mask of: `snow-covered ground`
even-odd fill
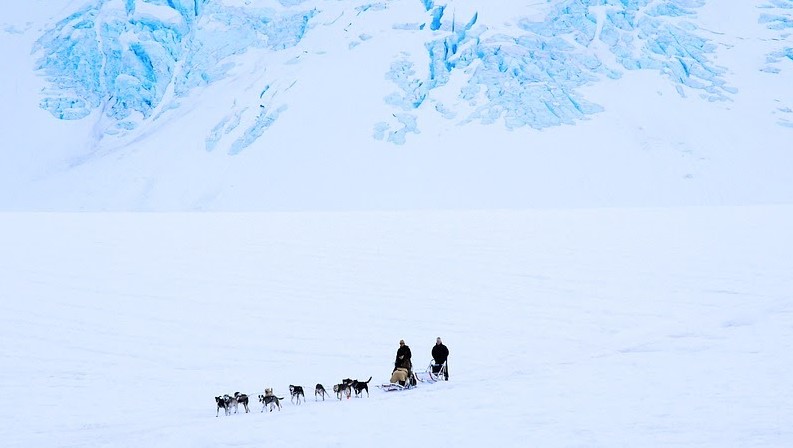
[[[0,392],[9,402],[0,408],[0,438],[4,447],[389,447],[421,446],[654,447],[793,447],[793,383],[789,382],[793,333],[793,208],[788,206],[460,212],[202,214],[0,214],[0,333],[2,360]],[[373,378],[372,385],[388,380],[398,340],[404,338],[412,349],[417,367],[426,364],[436,335],[450,347],[450,381],[397,393],[372,389],[370,397],[315,402],[311,391],[317,381],[328,387],[343,378]],[[286,402],[281,412],[244,414],[215,418],[214,395],[239,391],[255,396],[270,386],[283,397],[291,383],[307,388],[309,401],[299,406]]]

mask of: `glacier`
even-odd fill
[[[142,0],[127,0],[123,2],[98,0],[60,21],[37,41],[34,52],[41,54],[37,67],[47,78],[50,84],[40,105],[57,118],[67,120],[85,118],[97,109],[117,123],[117,127],[131,129],[163,108],[170,109],[177,107],[179,98],[187,97],[193,89],[223,79],[234,65],[226,61],[253,48],[285,49],[296,45],[300,40],[314,11],[279,13],[272,10],[225,6],[209,0],[184,1]]]
[[[568,0],[555,3],[543,20],[516,17],[516,27],[503,31],[489,23],[486,14],[478,12],[459,18],[450,2],[415,1],[416,15],[414,21],[394,23],[387,37],[398,41],[402,33],[419,33],[426,38],[422,55],[406,50],[393,55],[396,59],[384,76],[396,90],[383,93],[383,101],[392,111],[389,117],[374,118],[372,138],[402,145],[410,135],[421,133],[419,110],[427,110],[458,124],[473,122],[515,129],[525,127],[537,129],[574,124],[600,113],[604,108],[582,95],[581,88],[604,79],[617,79],[629,70],[649,70],[666,78],[682,97],[695,92],[705,101],[729,101],[736,92],[725,80],[726,69],[714,63],[715,46],[697,28],[694,19],[704,0]],[[278,9],[235,5],[217,0],[96,0],[67,16],[42,34],[32,50],[38,56],[37,69],[47,82],[39,106],[59,120],[79,120],[96,115],[110,123],[104,131],[106,135],[123,135],[180,107],[180,102],[197,90],[226,78],[235,66],[234,57],[258,48],[273,53],[295,48],[318,26],[344,26],[336,21],[321,22],[316,19],[331,0],[280,0]],[[226,149],[229,155],[239,154],[259,139],[289,108],[290,104],[273,102],[271,93],[266,94],[252,124]],[[252,111],[240,106],[206,132],[206,150],[215,151],[222,137],[241,125],[241,115]],[[773,0],[770,5],[776,12],[763,15],[760,20],[779,30],[790,28],[791,0]],[[395,4],[391,1],[357,3],[352,13],[360,17],[385,12]],[[464,79],[452,102],[437,93],[449,87],[451,78]],[[775,61],[793,55],[790,47],[769,56],[768,70],[774,70]],[[347,47],[350,52],[375,36],[363,34]]]
[[[781,42],[790,42],[791,32],[793,29],[793,0],[773,0],[762,8],[770,11],[761,14],[759,20],[760,23],[777,32],[778,38]],[[793,61],[793,46],[785,45],[779,49],[767,55],[767,64],[762,70],[768,73],[777,74],[781,72],[780,63],[785,60]],[[777,109],[778,114],[782,117],[778,119],[777,123],[782,126],[793,128],[793,108],[789,105],[780,105]]]

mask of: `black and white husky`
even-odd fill
[[[325,400],[325,396],[331,397],[322,384],[318,383],[317,383],[315,387],[315,401],[318,401],[318,397],[322,397],[323,401]]]
[[[296,399],[296,404],[300,404],[301,400],[305,401],[305,396],[304,391],[302,386],[298,386],[290,385],[289,388],[292,402],[295,403]]]
[[[370,376],[368,380],[364,382],[355,380],[350,384],[356,396],[362,396],[362,391],[366,391],[368,397],[369,395],[368,383],[371,381],[372,377]]]
[[[269,411],[271,412],[277,407],[280,412],[281,408],[280,401],[283,400],[283,397],[278,397],[274,395],[271,388],[267,388],[264,395],[258,395],[259,401],[263,406],[261,412],[264,412],[265,409],[269,407]]]
[[[234,405],[234,409],[235,415],[237,412],[238,404],[244,405],[243,406],[246,414],[249,412],[249,397],[245,393],[235,392],[233,397],[235,401]]]
[[[219,412],[222,408],[226,416],[230,415],[232,406],[236,405],[236,400],[232,397],[226,394],[222,396],[216,396],[215,399],[217,408],[216,413],[216,417],[219,416]]]

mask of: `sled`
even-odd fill
[[[447,366],[445,361],[443,364],[436,364],[433,359],[429,364],[426,370],[422,372],[416,372],[415,375],[418,381],[426,383],[434,383],[444,379],[445,374]]]
[[[381,385],[377,385],[377,387],[386,392],[396,391],[400,391],[415,388],[420,381],[421,381],[418,377],[415,372],[410,372],[408,381],[406,381],[406,384],[394,383],[385,383]]]

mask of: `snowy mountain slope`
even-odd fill
[[[6,139],[2,204],[5,209],[231,209],[438,208],[764,203],[791,202],[793,191],[787,179],[791,114],[790,0],[720,3],[701,0],[558,0],[542,2],[404,1],[102,1],[57,1],[52,9],[40,3],[15,11],[3,25],[2,46],[20,70],[4,74],[9,99],[2,108]]]

